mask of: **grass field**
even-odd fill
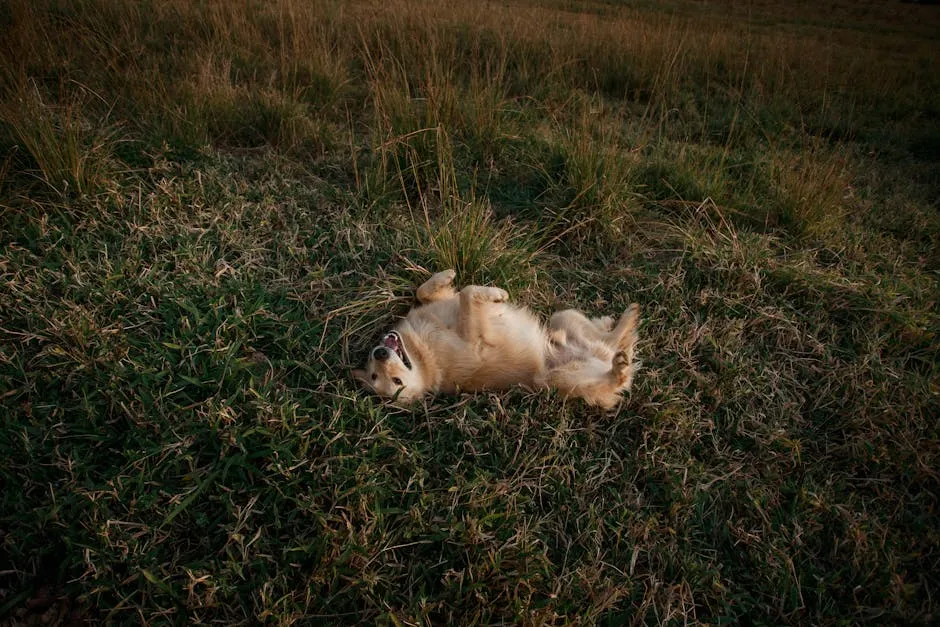
[[[463,624],[473,623],[756,624],[936,623],[940,618],[940,337],[940,7],[898,2],[508,0],[504,2],[237,0],[0,0],[0,623],[141,622]],[[415,407],[387,406],[356,388],[348,372],[412,301],[414,285],[447,266],[458,269],[458,281],[497,284],[544,316],[559,306],[615,316],[634,300],[642,305],[641,370],[619,409],[604,413],[544,391],[433,398]]]

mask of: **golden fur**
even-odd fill
[[[590,404],[610,408],[619,402],[622,392],[630,389],[635,368],[634,353],[637,338],[638,306],[633,303],[614,325],[611,317],[589,319],[577,310],[556,311],[546,329],[529,310],[508,303],[508,295],[503,289],[470,285],[457,292],[453,286],[456,271],[448,270],[436,274],[417,289],[417,298],[422,305],[413,309],[371,352],[365,369],[353,371],[354,376],[379,395],[405,401],[417,399],[429,393],[452,393],[458,391],[496,390],[521,385],[531,389],[555,387],[566,396],[580,397]]]

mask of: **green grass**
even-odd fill
[[[0,619],[33,625],[72,619],[104,622],[475,624],[482,623],[934,623],[938,615],[940,354],[939,75],[936,8],[906,3],[697,3],[621,3],[542,0],[450,6],[426,1],[226,3],[11,0],[0,15]],[[640,302],[642,368],[621,407],[606,414],[548,392],[511,392],[433,398],[412,408],[384,405],[357,388],[349,375],[381,333],[412,305],[413,290],[431,271],[456,266],[460,280],[498,284],[543,315],[563,306],[612,316]]]

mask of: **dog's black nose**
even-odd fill
[[[373,353],[373,357],[378,360],[383,361],[389,359],[389,352],[387,348],[381,346],[374,349]]]

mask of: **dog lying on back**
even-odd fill
[[[448,270],[435,274],[417,289],[417,298],[421,305],[413,309],[371,352],[365,369],[354,370],[353,375],[380,396],[405,401],[412,401],[430,393],[453,393],[458,391],[501,390],[518,384],[531,389],[554,387],[567,397],[580,397],[590,404],[612,409],[632,385],[639,307],[633,303],[616,323],[609,317],[590,319],[574,309],[555,312],[546,329],[530,310],[509,304],[507,291],[495,287],[467,286],[457,292],[453,286],[456,271]]]

